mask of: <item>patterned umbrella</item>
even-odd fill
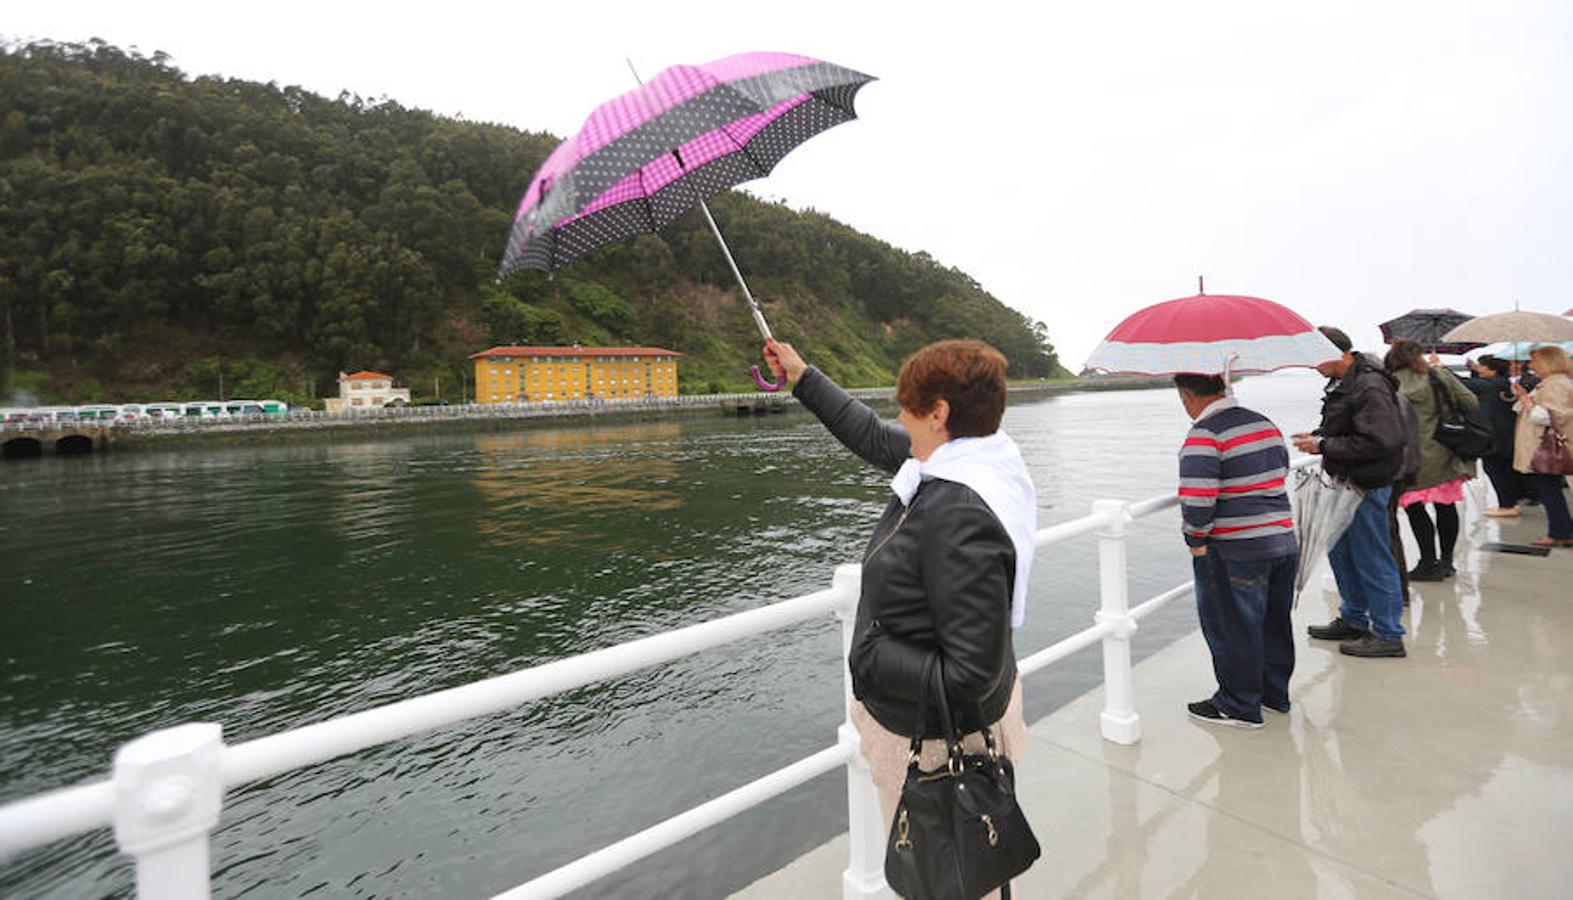
[[[498,278],[522,266],[552,272],[601,246],[631,235],[659,230],[698,204],[742,291],[762,338],[771,340],[771,331],[703,198],[769,173],[788,152],[817,133],[856,117],[853,104],[857,91],[873,77],[813,58],[781,53],[746,53],[695,66],[676,66],[660,72],[649,82],[594,109],[579,132],[558,146],[529,182],[516,216]],[[750,373],[761,390],[778,391],[786,378],[767,383],[755,365]]]
[[[854,118],[853,99],[872,77],[814,58],[781,53],[746,53],[699,65],[669,67],[638,88],[596,107],[579,132],[559,145],[530,179],[519,207],[498,277],[524,266],[552,272],[601,246],[628,236],[659,230],[711,194],[768,174],[789,151],[819,132]]]
[[[1380,329],[1385,343],[1390,344],[1397,340],[1404,339],[1414,341],[1430,352],[1453,355],[1462,355],[1483,345],[1479,342],[1446,342],[1441,337],[1452,329],[1476,317],[1448,308],[1438,309],[1417,309],[1381,324]]]
[[[1292,367],[1310,367],[1342,357],[1342,353],[1306,320],[1277,302],[1249,296],[1207,295],[1203,293],[1150,306],[1131,315],[1112,330],[1087,360],[1087,368],[1114,374],[1142,374],[1147,375],[1257,373]]]

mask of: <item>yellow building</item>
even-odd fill
[[[546,347],[500,346],[470,356],[475,365],[475,398],[477,403],[542,402],[594,399],[617,399],[677,396],[677,353],[665,349],[645,347]]]

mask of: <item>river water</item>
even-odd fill
[[[854,560],[888,495],[887,478],[851,457],[805,412],[756,418],[702,418],[346,440],[310,439],[254,447],[196,446],[0,462],[0,802],[104,775],[116,746],[151,730],[190,721],[218,721],[234,743],[823,589],[835,564]],[[841,716],[839,625],[829,618],[281,776],[231,793],[211,848],[216,896],[485,896],[514,885],[832,744]],[[1186,418],[1171,389],[1014,398],[1004,424],[1021,446],[1040,492],[1041,525],[1083,516],[1095,497],[1138,499],[1171,491]],[[845,829],[844,778],[837,771],[592,886],[586,897],[723,897]],[[105,829],[0,863],[0,896],[129,896],[133,870]],[[1022,657],[1090,624],[1097,604],[1095,542],[1089,537],[1039,553],[1017,651]],[[1131,548],[1133,604],[1190,578],[1174,510],[1136,524]],[[1316,424],[1320,380],[1278,376],[1241,381],[1241,399],[1273,417],[1287,434]],[[1093,648],[1026,681],[1029,720],[1096,686],[1102,662]],[[1195,628],[1194,606],[1180,601],[1143,623],[1135,644],[1141,657]]]

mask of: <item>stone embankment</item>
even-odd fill
[[[475,404],[379,408],[338,413],[298,410],[282,415],[262,415],[243,418],[142,420],[100,425],[106,433],[99,446],[121,446],[203,440],[256,441],[318,433],[327,435],[387,432],[391,430],[467,428],[490,430],[512,429],[526,423],[589,420],[607,417],[666,418],[674,415],[713,414],[744,416],[783,412],[798,405],[789,392],[771,394],[758,392],[623,400],[580,401],[528,404]],[[1161,379],[1106,377],[1016,384],[1009,388],[1013,394],[1056,393],[1089,390],[1136,389],[1157,386]],[[869,402],[892,401],[893,387],[853,389],[851,395]],[[0,444],[21,435],[0,429]]]

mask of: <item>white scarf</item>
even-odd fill
[[[1001,430],[989,436],[954,438],[936,448],[926,461],[908,458],[890,481],[892,489],[904,505],[909,504],[922,480],[940,479],[960,483],[976,492],[1005,528],[1014,546],[1016,565],[1011,611],[1011,626],[1018,627],[1024,622],[1028,577],[1034,553],[1037,527],[1037,504],[1035,488],[1015,442]]]

